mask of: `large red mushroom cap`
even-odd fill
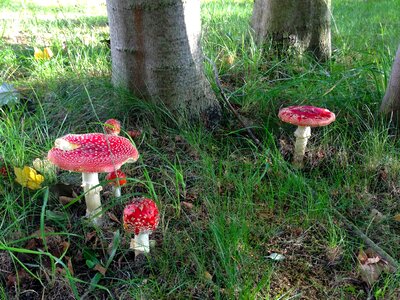
[[[336,120],[335,119],[335,114],[324,108],[320,108],[312,106],[290,106],[280,110],[278,116],[282,121],[288,123],[299,126],[307,126],[314,127],[325,126]]]
[[[108,135],[100,133],[91,133],[89,134],[69,134],[55,140],[55,146],[48,153],[48,158],[52,163],[65,170],[86,173],[112,172],[119,168],[124,164],[128,162],[135,162],[139,156],[137,149],[129,140],[123,137],[112,135]]]
[[[125,206],[123,213],[123,222],[125,230],[128,232],[134,233],[136,235],[143,233],[150,233],[154,231],[157,227],[159,222],[159,214],[158,209],[154,201],[150,199],[146,198],[139,198],[141,199],[136,199],[131,203]]]
[[[115,119],[108,119],[104,124],[104,129],[107,134],[118,135],[120,134],[121,128],[120,121],[119,121]]]
[[[106,180],[110,181],[110,184],[116,186],[120,186],[125,185],[127,181],[126,178],[126,174],[120,170],[116,170],[116,171],[111,172],[106,175]]]

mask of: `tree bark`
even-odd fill
[[[208,81],[203,72],[203,58],[200,43],[201,26],[200,17],[200,0],[107,0],[107,9],[110,29],[112,69],[112,80],[114,85],[126,87],[139,97],[150,99],[158,103],[162,101],[166,107],[174,112],[189,118],[201,119],[209,126],[219,122],[220,116],[220,107]]]
[[[315,55],[315,57],[321,60],[328,60],[331,56],[331,33],[330,29],[331,17],[331,0],[255,0],[251,24],[254,31],[255,40],[260,44],[268,40],[272,40],[274,44],[284,49],[293,48],[300,53],[309,51]]]
[[[388,115],[393,114],[394,119],[399,123],[400,111],[400,45],[399,45],[394,62],[392,68],[391,76],[384,96],[381,105],[380,110],[383,114]]]

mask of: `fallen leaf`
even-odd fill
[[[16,180],[20,185],[24,187],[28,187],[29,189],[36,190],[41,188],[41,184],[44,180],[44,178],[42,175],[38,174],[36,170],[25,165],[23,169],[15,167],[14,168],[14,172],[16,176]]]
[[[75,200],[75,198],[64,196],[59,196],[59,202],[63,205],[69,204],[71,201]]]
[[[99,272],[104,276],[107,270],[107,269],[100,265],[101,264],[97,264],[92,268],[95,270]]]
[[[110,219],[115,222],[119,224],[121,224],[120,220],[115,216],[116,215],[111,212],[108,212],[107,214]]]
[[[189,202],[183,201],[181,203],[182,207],[183,206],[190,210],[193,208],[193,204]]]
[[[85,237],[85,242],[87,242],[91,240],[92,238],[96,236],[96,231],[92,231],[92,232],[87,233]]]
[[[142,132],[139,130],[130,130],[129,132],[128,130],[128,135],[133,138],[137,138],[137,137],[141,136]]]
[[[368,257],[368,256],[361,248],[360,250],[357,257],[360,263],[363,264],[367,261]]]
[[[383,270],[383,267],[377,264],[360,264],[359,267],[360,277],[361,275],[362,280],[370,286],[372,286],[378,279]]]
[[[358,269],[362,280],[370,286],[371,286],[378,280],[380,275],[382,271],[387,269],[387,264],[381,259],[382,258],[370,248],[364,251],[360,249],[358,256],[358,262],[359,260]]]
[[[63,251],[64,252],[65,252],[69,249],[70,245],[70,243],[66,241],[64,241],[63,243],[62,241]]]

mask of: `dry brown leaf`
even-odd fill
[[[85,242],[87,242],[91,240],[92,238],[96,236],[96,231],[91,231],[93,232],[88,232],[85,237]]]
[[[111,212],[108,212],[107,214],[110,219],[111,220],[119,224],[121,224],[120,220],[115,216],[116,215]]]
[[[74,271],[71,258],[69,256],[65,256],[65,257],[67,261],[67,266],[72,276],[74,275]]]
[[[367,264],[374,264],[378,263],[381,259],[379,256],[375,256],[377,257],[368,258],[366,262],[364,263]]]
[[[62,244],[63,252],[65,252],[69,249],[70,245],[70,243],[66,241],[63,241]]]
[[[131,130],[129,131],[128,132],[129,136],[133,138],[139,137],[142,133],[140,130]]]
[[[59,196],[59,202],[63,205],[69,204],[69,203],[75,199],[75,198],[70,197],[66,196]]]
[[[386,269],[386,264],[376,252],[370,248],[369,248],[364,251],[360,249],[358,256],[359,263],[358,266],[359,272],[362,280],[370,286],[374,284],[378,280],[380,275],[382,271]]]
[[[181,203],[182,207],[183,206],[190,210],[193,208],[193,204],[189,202],[183,201]]]
[[[359,264],[359,270],[362,280],[370,286],[374,284],[378,279],[383,270],[383,267],[378,264]]]
[[[92,268],[95,270],[99,272],[104,276],[107,270],[107,269],[100,265],[101,264],[97,264]]]
[[[360,250],[358,255],[357,257],[360,263],[363,264],[367,261],[368,257],[368,255],[362,250]]]

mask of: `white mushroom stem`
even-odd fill
[[[121,197],[121,186],[113,186],[112,188],[114,195],[116,198]]]
[[[148,253],[150,252],[150,248],[149,233],[140,233],[139,235],[135,235],[134,239],[131,239],[130,248],[131,249],[135,250],[135,254],[142,253]]]
[[[101,210],[100,192],[103,187],[99,186],[98,173],[82,173],[82,186],[84,190],[85,195],[86,207],[87,207],[86,212],[86,216],[89,217],[96,215],[93,220],[94,223],[98,222],[101,216],[102,215],[98,214]]]
[[[303,165],[303,161],[308,140],[311,135],[311,127],[307,126],[298,126],[298,127],[294,133],[295,137],[296,137],[294,153],[293,162],[294,165],[298,167],[302,167]]]

